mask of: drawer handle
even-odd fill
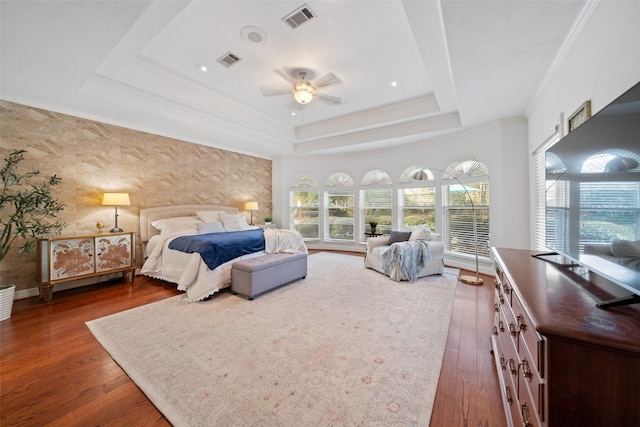
[[[502,320],[500,320],[499,323],[499,328],[500,332],[504,332],[505,330],[504,324]]]
[[[503,355],[502,357],[501,355],[500,360],[500,366],[502,370],[506,370],[506,362]]]
[[[507,284],[503,284],[503,289],[504,293],[508,295],[509,294],[511,290],[510,288]]]
[[[495,280],[494,281],[494,286],[496,290],[499,290],[500,288],[500,283],[497,279]]]
[[[506,399],[509,404],[510,405],[511,405],[513,401],[510,387],[508,386],[506,386]]]
[[[498,303],[494,303],[494,310],[495,312],[499,312],[499,305]]]
[[[518,314],[516,318],[517,318],[517,321],[519,330],[523,331],[523,332],[525,331],[527,326],[525,322],[524,323],[524,318],[522,314]]]
[[[493,329],[493,335],[497,336],[498,334],[498,330],[496,326],[494,324]]]
[[[505,303],[504,296],[501,292],[499,295],[499,297],[500,303],[503,304]]]
[[[510,371],[512,375],[516,375],[517,371],[516,367],[515,362],[511,357],[509,360],[509,365]]]
[[[532,377],[532,373],[529,366],[528,362],[525,358],[522,362],[522,368],[523,376],[531,382]]]
[[[521,404],[521,412],[522,418],[524,422],[524,427],[532,427],[532,424],[530,420],[529,409],[526,403],[526,402]]]
[[[509,329],[510,333],[512,336],[516,336],[517,335],[517,331],[515,325],[513,323],[509,323]]]

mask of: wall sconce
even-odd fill
[[[244,209],[251,212],[251,220],[250,225],[253,225],[253,218],[252,220],[253,211],[257,211],[259,210],[257,201],[253,201],[249,202],[245,202],[245,204]]]
[[[118,232],[124,231],[118,227],[118,206],[129,206],[130,204],[129,193],[104,193],[102,203],[102,205],[109,206],[115,206],[115,224],[114,228],[109,231],[113,233]]]

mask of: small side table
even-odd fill
[[[364,234],[368,237],[376,237],[381,236],[384,234],[382,233],[369,233],[365,232]]]

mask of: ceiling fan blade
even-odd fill
[[[292,84],[294,83],[294,79],[282,70],[278,69],[275,69],[274,72],[283,78],[287,83]]]
[[[312,83],[317,87],[324,87],[335,84],[341,83],[341,81],[336,75],[332,73],[329,73]]]
[[[319,93],[317,93],[316,96],[318,98],[331,103],[335,105],[343,105],[347,102],[342,98]]]
[[[263,96],[274,96],[290,94],[292,90],[286,89],[275,89],[265,88],[261,87],[260,90]]]

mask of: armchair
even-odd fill
[[[440,274],[444,274],[444,264],[442,256],[444,252],[444,244],[441,234],[430,232],[427,240],[429,244],[429,248],[431,259],[418,273],[418,277],[422,277],[430,275]],[[375,270],[381,273],[385,274],[384,269],[383,254],[392,246],[388,245],[389,236],[379,236],[377,237],[369,237],[366,241],[366,246],[365,267]],[[403,280],[409,280],[402,274],[400,274]],[[403,244],[401,242],[394,244]]]

